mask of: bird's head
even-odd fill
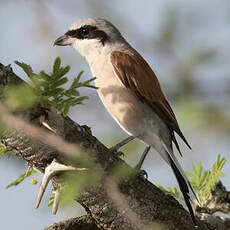
[[[84,19],[77,22],[73,24],[70,28],[64,35],[60,37],[55,40],[54,45],[61,46],[71,46],[77,50],[81,55],[86,57],[95,53],[100,53],[104,51],[108,52],[115,48],[118,44],[124,43],[124,39],[114,25],[104,19],[98,18],[87,18],[89,19]]]

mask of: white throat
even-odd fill
[[[86,60],[90,63],[88,64],[92,64],[93,61],[103,53],[105,52],[105,46],[103,46],[103,44],[96,39],[85,39],[79,41],[79,40],[72,45],[72,47],[78,51],[82,56],[86,58]]]
[[[121,50],[126,48],[129,47],[129,46],[125,40],[124,39],[116,41],[116,42],[102,44],[98,39],[86,39],[82,40],[78,40],[71,46],[75,49],[84,57],[85,57],[88,62],[90,65],[94,62],[102,55],[107,55],[114,51],[115,50]]]

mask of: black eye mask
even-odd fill
[[[96,39],[100,40],[100,42],[104,45],[106,41],[107,41],[109,37],[108,36],[104,31],[100,30],[95,26],[87,25],[85,25],[76,30],[72,30],[68,31],[65,35],[79,39]]]

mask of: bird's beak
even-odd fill
[[[64,35],[58,38],[54,41],[54,47],[55,45],[60,46],[66,46],[71,45],[73,41],[72,42],[72,38],[67,35]]]

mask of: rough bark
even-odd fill
[[[103,169],[103,174],[100,180],[99,186],[88,188],[81,193],[77,200],[85,209],[88,214],[84,217],[79,217],[55,224],[45,229],[102,229],[106,230],[113,229],[127,230],[132,229],[156,229],[159,223],[162,229],[176,229],[181,230],[204,229],[211,229],[203,222],[198,219],[199,228],[195,228],[187,211],[171,196],[165,194],[142,176],[138,175],[125,179],[119,184],[117,188],[124,202],[120,202],[110,188],[115,185],[109,178],[114,169],[118,164],[122,164],[128,170],[133,170],[126,163],[119,158],[118,154],[110,152],[97,138],[93,136],[90,130],[87,126],[81,126],[73,121],[68,117],[64,118],[52,110],[48,111],[38,106],[25,112],[21,112],[17,114],[31,124],[41,129],[41,121],[47,123],[56,133],[56,135],[62,138],[67,142],[75,144],[80,147],[83,152],[88,152],[95,165],[101,172]],[[30,165],[43,172],[46,166],[51,163],[54,158],[61,162],[66,162],[67,155],[54,146],[49,145],[43,142],[37,137],[32,138],[24,132],[18,130],[9,132],[2,137],[1,141],[8,149],[12,151],[19,157],[23,159]],[[6,67],[0,64],[0,84],[1,90],[8,85],[21,84],[23,81],[14,74],[9,66]],[[76,165],[79,158],[73,159],[72,163],[68,160],[69,163]],[[127,206],[122,205],[127,201]],[[57,179],[54,183],[60,183]],[[78,226],[86,226],[81,228]]]
[[[50,226],[45,228],[44,230],[101,230],[95,225],[94,220],[90,215],[86,215],[84,216],[78,217],[69,219],[64,221],[58,222],[60,223],[55,223]]]

